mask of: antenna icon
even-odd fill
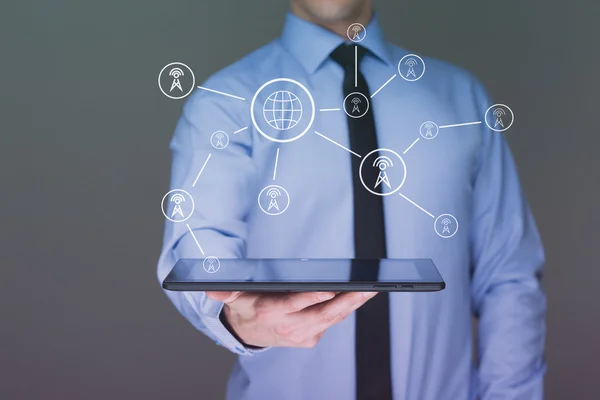
[[[168,75],[173,77],[174,78],[169,92],[173,91],[173,90],[176,86],[182,93],[183,91],[181,84],[179,80],[179,77],[184,76],[184,72],[179,68],[176,67],[171,69]]]
[[[353,104],[353,108],[352,113],[357,112],[361,113],[360,112],[359,104],[361,103],[361,99],[358,97],[354,97],[353,99],[352,97],[351,103]]]
[[[288,192],[282,187],[278,185],[269,185],[262,189],[258,196],[258,205],[263,212],[269,215],[279,215],[286,211],[289,206],[290,200]]]
[[[504,128],[504,124],[502,118],[507,113],[501,108],[496,108],[493,112],[494,116],[496,117],[496,121],[494,125],[494,127],[498,126],[499,125],[503,128]]]
[[[366,30],[364,26],[362,24],[358,23],[353,23],[348,27],[347,32],[347,38],[353,42],[359,42],[365,39],[366,35]]]
[[[443,228],[442,233],[443,235],[445,231],[446,232],[449,234],[450,234],[449,225],[453,222],[448,218],[443,218],[441,222],[444,227]]]
[[[414,70],[414,67],[419,64],[418,63],[414,58],[408,58],[405,62],[405,64],[409,67],[406,77],[407,75],[407,77],[411,75],[415,78],[416,78],[416,74]]]
[[[212,146],[218,150],[223,149],[229,144],[229,137],[225,132],[221,131],[215,131],[211,136],[210,141]]]
[[[375,184],[374,189],[378,187],[383,181],[391,190],[391,186],[389,180],[389,179],[385,170],[390,167],[393,167],[393,162],[389,157],[385,156],[380,156],[375,159],[373,163],[373,167],[375,167],[380,170]]]
[[[161,210],[166,219],[172,222],[182,222],[190,218],[193,213],[195,206],[193,197],[186,191],[182,189],[173,189],[165,194],[161,202]]]
[[[278,189],[274,187],[271,188],[266,191],[266,196],[270,198],[270,200],[267,211],[269,211],[273,208],[274,208],[278,211],[280,211],[276,198],[282,196],[281,191]]]
[[[181,203],[185,202],[186,200],[184,196],[178,193],[172,195],[169,201],[174,203],[175,205],[172,212],[170,217],[172,218],[177,214],[181,215],[181,218],[185,218],[185,217],[181,208]]]

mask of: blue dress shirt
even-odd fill
[[[522,193],[513,159],[502,134],[488,129],[485,123],[442,129],[434,140],[417,140],[421,123],[431,120],[442,126],[483,120],[486,109],[493,104],[480,83],[467,71],[438,60],[425,57],[426,71],[420,81],[410,82],[396,76],[372,100],[380,147],[392,149],[403,155],[408,173],[400,194],[384,197],[388,258],[432,258],[447,283],[447,289],[433,293],[393,293],[390,297],[393,392],[395,400],[542,399],[546,301],[538,279],[544,263],[543,249],[532,215]],[[178,258],[203,258],[190,229],[206,254],[223,258],[353,258],[353,197],[351,167],[352,154],[313,132],[317,131],[348,149],[347,118],[343,111],[323,112],[319,109],[339,108],[343,101],[342,84],[343,70],[327,57],[344,39],[322,28],[288,14],[282,36],[212,76],[201,86],[240,97],[245,101],[198,88],[187,101],[170,145],[173,152],[171,187],[188,190],[196,201],[196,211],[186,223],[166,223],[163,249],[158,265],[158,277],[161,282]],[[165,292],[184,317],[215,342],[240,355],[228,384],[228,400],[288,399],[292,400],[355,399],[354,314],[328,330],[314,349],[271,348],[253,352],[237,341],[218,319],[223,304],[209,299],[201,292]],[[317,111],[312,129],[297,141],[279,144],[265,139],[253,127],[250,116],[250,100],[257,89],[268,80],[284,77],[303,83],[314,96]],[[360,67],[373,93],[397,72],[397,62],[409,52],[385,41],[376,17],[372,19],[362,44],[369,50]],[[270,183],[284,186],[292,199],[288,211],[278,216],[267,215],[258,208],[257,194]],[[432,217],[447,213],[457,216],[460,228],[454,237],[445,240],[435,233]],[[219,130],[229,133],[230,144],[219,151],[210,145],[210,134]],[[479,316],[477,357],[473,357],[472,315]],[[279,149],[277,173],[273,180],[277,149]]]

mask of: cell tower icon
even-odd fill
[[[273,208],[274,208],[279,211],[280,209],[276,199],[282,195],[279,189],[272,187],[266,192],[266,196],[270,198],[270,200],[267,211],[269,211]]]
[[[449,227],[449,225],[453,222],[448,218],[444,218],[441,222],[443,226],[442,235],[446,232],[450,235],[451,233]]]
[[[408,77],[411,75],[415,78],[417,78],[414,68],[419,63],[413,58],[408,58],[405,62],[405,63],[409,68],[407,72],[406,77]]]
[[[496,117],[496,120],[494,126],[495,127],[499,125],[503,128],[504,128],[504,124],[502,118],[507,113],[501,108],[496,108],[493,112],[493,113]]]
[[[389,179],[385,170],[389,167],[393,167],[393,162],[389,157],[385,156],[378,156],[375,160],[372,167],[376,167],[380,170],[375,184],[374,189],[378,187],[383,181],[391,190],[391,185]]]
[[[173,91],[173,89],[177,87],[182,93],[183,91],[181,84],[179,80],[179,77],[184,75],[183,71],[179,68],[174,68],[169,72],[169,76],[171,76],[174,78],[169,92]]]
[[[426,130],[425,136],[432,137],[433,137],[432,128],[433,128],[433,124],[429,122],[428,122],[424,124],[424,127]]]
[[[353,105],[352,113],[358,112],[358,113],[362,112],[360,110],[359,104],[361,103],[361,99],[358,97],[354,97],[351,101],[351,102]]]
[[[356,25],[352,26],[353,35],[352,40],[355,40],[360,39],[360,33],[362,30],[361,26],[359,25]]]
[[[185,218],[180,204],[186,201],[184,196],[178,193],[175,194],[170,197],[170,202],[173,202],[175,205],[173,209],[170,217],[173,218],[176,214],[180,214],[181,218]]]

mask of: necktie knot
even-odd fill
[[[362,59],[367,52],[367,49],[362,46],[354,44],[345,43],[340,45],[335,49],[331,52],[330,57],[341,66],[344,68],[348,68],[350,67],[354,68],[355,62],[359,64]]]

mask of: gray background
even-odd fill
[[[0,5],[1,96],[0,101],[1,246],[0,335],[0,399],[56,399],[187,398],[222,399],[226,378],[234,357],[196,332],[172,307],[155,281],[155,265],[160,248],[163,220],[157,202],[167,190],[170,164],[168,143],[183,102],[166,99],[156,87],[156,74],[170,61],[186,61],[200,80],[278,35],[286,7],[286,1],[156,1],[52,1],[32,0]],[[600,164],[597,122],[600,60],[598,48],[600,4],[594,0],[464,1],[404,0],[376,2],[388,40],[420,53],[440,58],[465,66],[481,78],[496,99],[514,108],[516,125],[506,133],[517,161],[524,187],[544,238],[548,260],[545,285],[549,298],[546,387],[548,399],[600,399],[598,372],[600,314],[596,292],[600,275],[593,245],[599,245]]]

